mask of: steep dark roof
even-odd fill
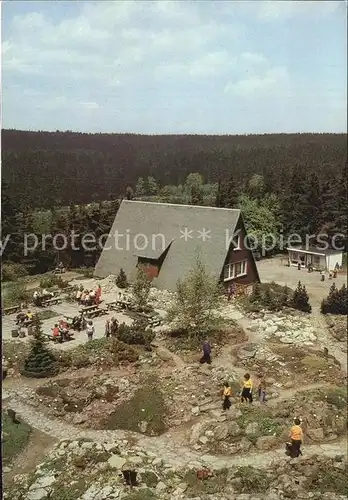
[[[158,276],[154,284],[159,288],[163,289],[174,290],[178,279],[186,276],[195,263],[196,253],[198,251],[208,271],[219,278],[222,270],[229,246],[228,238],[232,238],[240,216],[240,210],[197,206],[123,200],[120,207],[102,253],[95,269],[95,276],[105,277],[111,274],[117,274],[122,267],[130,281],[134,279],[138,257],[143,257],[157,260],[170,245],[169,249]],[[115,245],[114,238],[116,230],[120,234],[127,235],[127,243],[125,238],[120,238],[118,250]],[[143,249],[144,237],[138,236],[138,249],[133,238],[137,235],[145,235],[149,244]],[[204,228],[210,236],[203,243],[200,233]],[[183,236],[185,229],[190,232],[186,242]]]

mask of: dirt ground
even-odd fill
[[[269,282],[274,281],[279,284],[284,286],[286,285],[292,289],[296,288],[299,280],[306,286],[310,299],[314,306],[319,305],[322,299],[326,297],[333,282],[335,282],[338,288],[348,281],[346,273],[339,274],[335,280],[331,280],[327,279],[323,282],[320,281],[320,276],[319,272],[308,273],[305,269],[298,270],[296,266],[288,267],[285,262],[284,256],[277,256],[270,259],[265,259],[257,262],[257,266],[261,282]]]

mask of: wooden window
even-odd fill
[[[241,237],[239,233],[236,246],[234,249],[234,251],[241,250],[241,246],[240,245],[241,241]]]
[[[224,281],[226,281],[234,279],[247,274],[247,260],[246,260],[235,263],[230,263],[224,266]]]

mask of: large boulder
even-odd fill
[[[259,438],[258,438],[256,442],[256,445],[257,449],[262,450],[270,450],[275,447],[278,443],[278,439],[276,437],[272,436],[263,436]]]
[[[312,429],[308,428],[310,429],[307,429],[307,434],[313,441],[320,442],[324,439],[324,432],[322,428]]]

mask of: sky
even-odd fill
[[[69,130],[85,132],[160,134],[237,134],[315,132],[347,132],[347,5],[345,1],[255,1],[141,1],[121,1],[98,2],[68,1],[20,2],[2,1],[2,127],[26,130]]]

